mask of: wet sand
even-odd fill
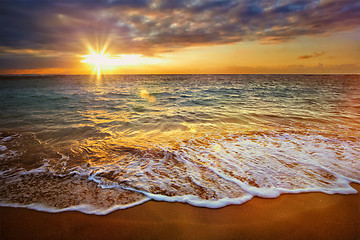
[[[117,211],[105,216],[87,215],[79,212],[47,213],[28,209],[4,207],[0,208],[1,239],[116,239],[360,239],[360,194],[352,195],[328,195],[320,193],[306,193],[302,194],[286,194],[274,199],[255,198],[243,205],[229,206],[219,209],[210,209],[194,207],[186,204],[150,201],[144,204],[129,209]],[[352,184],[353,187],[360,191],[360,184]]]

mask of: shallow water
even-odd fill
[[[254,196],[275,198],[282,193],[295,193],[312,191],[348,194],[357,192],[348,184],[352,182],[360,183],[360,75],[114,75],[97,79],[87,76],[2,76],[0,80],[0,200],[2,206],[21,206],[54,212],[68,210],[77,210],[89,213],[102,214],[140,204],[150,199],[185,202],[198,206],[215,207],[246,202]]]

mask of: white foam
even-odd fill
[[[9,136],[4,138],[0,141],[5,142],[10,141],[14,136]]]
[[[23,175],[31,174],[42,173],[51,172],[49,168],[50,164],[47,162],[43,162],[45,163],[41,166],[37,168],[29,170],[28,171],[24,170],[20,171],[20,173],[18,174]]]
[[[211,208],[217,208],[232,204],[242,204],[256,196],[268,198],[275,198],[284,193],[321,192],[328,194],[354,194],[358,192],[350,186],[351,181],[360,183],[360,168],[358,160],[360,153],[360,143],[347,141],[315,134],[293,134],[272,132],[265,134],[255,134],[249,135],[233,134],[223,137],[207,135],[199,140],[195,138],[188,141],[180,141],[178,147],[164,146],[135,154],[123,155],[115,155],[111,162],[88,163],[70,168],[65,163],[70,160],[64,154],[59,162],[64,161],[61,165],[66,171],[56,171],[46,159],[41,167],[27,171],[22,171],[18,174],[26,174],[51,173],[57,176],[69,176],[73,175],[82,176],[95,183],[103,189],[120,188],[144,194],[146,198],[135,202],[123,205],[114,205],[108,208],[103,208],[85,204],[81,204],[60,209],[49,207],[42,204],[32,204],[26,205],[7,203],[0,203],[3,206],[25,207],[42,211],[55,212],[70,211],[74,210],[90,214],[103,215],[116,210],[131,207],[150,200],[188,203],[195,206]],[[111,172],[110,178],[102,177]]]
[[[242,188],[246,194],[239,198],[230,198],[225,196],[215,200],[206,200],[194,195],[167,196],[138,189],[147,188],[142,184],[150,184],[157,185],[163,190],[172,182],[176,182],[176,177],[168,178],[164,177],[156,181],[149,182],[143,173],[147,171],[153,172],[153,168],[160,167],[150,162],[145,169],[137,169],[141,172],[139,176],[145,179],[138,182],[137,188],[129,188],[129,190],[140,192],[150,198],[158,201],[179,202],[185,202],[192,205],[215,208],[231,204],[239,204],[249,200],[254,196],[274,198],[284,193],[319,192],[330,194],[355,194],[356,190],[352,188],[349,183],[355,180],[326,167],[332,162],[345,155],[348,160],[358,158],[359,152],[349,150],[354,149],[355,143],[345,143],[319,135],[282,134],[278,133],[269,135],[238,136],[230,140],[208,138],[208,144],[196,145],[196,140],[180,143],[180,150],[173,150],[168,147],[161,147],[165,151],[175,153],[177,160],[185,164],[192,180],[201,185],[200,177],[197,172],[199,168],[205,168],[215,174],[221,179],[234,183]],[[112,170],[118,170],[119,166],[113,164],[110,169],[103,168],[91,175],[89,179],[95,181],[105,188],[111,188],[119,185],[104,183],[97,174]],[[251,186],[247,180],[250,176],[259,186]],[[135,169],[139,163],[135,162],[127,166],[129,171],[132,165]],[[339,150],[339,146],[346,146],[343,150]],[[224,171],[231,170],[232,176]],[[182,175],[177,177],[186,177],[185,171]],[[287,182],[291,183],[291,188],[287,187]],[[295,165],[293,169],[286,165]]]
[[[182,153],[187,155],[186,159],[202,164],[210,168],[221,177],[227,180],[235,183],[242,187],[247,192],[257,196],[266,197],[276,197],[281,193],[301,192],[316,191],[328,193],[355,193],[356,191],[348,185],[354,179],[347,177],[327,168],[327,163],[334,161],[338,161],[338,158],[334,158],[335,153],[339,155],[346,155],[350,159],[356,159],[360,153],[345,150],[339,153],[334,150],[338,146],[331,146],[335,141],[331,139],[320,136],[305,136],[284,134],[284,135],[277,134],[275,139],[268,136],[252,136],[252,138],[244,136],[238,138],[233,142],[228,141],[212,142],[209,146],[215,146],[215,152],[210,148],[204,149],[204,145],[200,146],[196,145],[192,146],[184,145],[182,148]],[[279,180],[282,173],[288,175],[286,180],[292,181],[292,176],[306,179],[304,188],[300,186],[294,189],[285,188]],[[263,183],[262,178],[267,182],[264,187],[255,187],[251,186],[246,182],[239,180],[235,177],[225,173],[226,169],[233,169],[231,172],[237,176],[242,177],[247,176],[246,171],[250,172],[259,184]],[[336,180],[326,179],[319,174],[315,177],[317,171],[322,171],[332,176]],[[287,163],[301,165],[296,172],[290,168],[285,167]],[[330,186],[318,185],[317,180],[327,181]],[[308,173],[315,174],[314,177],[303,175]],[[317,155],[312,154],[313,151],[318,152]],[[284,164],[279,164],[279,160],[284,162]],[[200,152],[195,149],[200,147]],[[299,169],[305,172],[298,172]]]
[[[7,142],[15,138],[18,138],[22,135],[18,134],[13,134],[15,135],[12,135],[5,137],[0,140],[0,142]]]
[[[199,207],[216,208],[220,208],[228,205],[235,204],[241,204],[246,202],[252,199],[254,197],[253,196],[249,194],[239,198],[230,198],[226,197],[218,200],[205,200],[193,195],[173,196],[171,196],[171,197],[158,194],[153,194],[148,192],[136,190],[134,190],[145,195],[150,199],[157,201],[176,202],[187,203],[191,205]]]
[[[106,215],[117,210],[130,208],[135,206],[140,205],[150,200],[149,198],[146,198],[142,200],[131,204],[118,205],[114,205],[109,208],[100,208],[92,205],[86,204],[77,205],[59,209],[60,208],[51,207],[44,204],[34,203],[26,205],[22,204],[15,203],[11,203],[0,201],[0,206],[5,207],[26,208],[35,210],[39,211],[43,211],[47,212],[56,213],[68,211],[77,211],[82,212],[87,214],[102,215]]]

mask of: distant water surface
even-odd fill
[[[254,196],[274,198],[283,193],[317,192],[349,194],[357,192],[348,184],[352,182],[360,183],[360,75],[113,75],[97,79],[87,76],[0,76],[0,206],[26,207],[51,212],[76,210],[88,213],[102,214],[140,204],[151,199],[173,202],[186,202],[196,206],[213,207],[244,203]]]

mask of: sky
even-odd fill
[[[212,0],[31,0],[1,0],[0,9],[0,74],[87,74],[99,72],[103,74],[143,74],[244,73],[360,73],[360,0]]]

